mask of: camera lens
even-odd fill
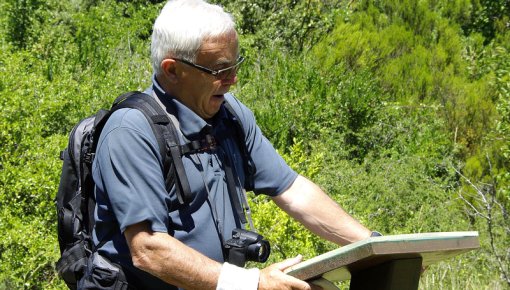
[[[249,245],[247,251],[246,255],[248,260],[259,262],[266,262],[270,254],[270,247],[268,242],[264,240],[259,241],[259,242]]]
[[[260,249],[259,247],[258,261],[263,262],[267,261],[268,258],[270,253],[270,248],[269,243],[262,243],[266,241],[263,241],[261,244]]]

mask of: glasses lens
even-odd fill
[[[235,76],[236,75],[239,68],[239,64],[235,64],[237,65],[233,67],[220,72],[218,75],[218,78],[223,80],[224,79],[229,79]]]
[[[229,79],[235,76],[237,73],[241,64],[243,63],[244,59],[244,57],[240,57],[235,65],[227,69],[220,71],[218,75],[216,76],[220,79]]]

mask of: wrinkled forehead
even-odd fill
[[[235,46],[238,48],[239,44],[238,40],[238,36],[237,31],[234,30],[218,35],[204,37],[199,48],[199,50],[200,50],[212,45],[217,46],[225,45],[226,46]]]
[[[209,37],[204,40],[201,45],[198,51],[197,55],[197,59],[200,58],[207,57],[209,61],[214,60],[214,64],[230,64],[236,61],[239,55],[239,46],[238,37],[236,32],[231,32],[233,33],[229,33],[214,37]]]

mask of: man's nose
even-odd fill
[[[233,72],[226,78],[222,80],[222,84],[225,85],[235,85],[233,84],[237,83],[237,72]]]

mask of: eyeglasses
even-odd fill
[[[224,80],[230,78],[231,76],[236,74],[238,70],[240,65],[244,62],[245,58],[241,55],[237,60],[235,64],[229,67],[217,70],[213,70],[196,64],[183,59],[174,58],[175,60],[190,66],[207,73],[216,77],[216,79],[220,80]]]

